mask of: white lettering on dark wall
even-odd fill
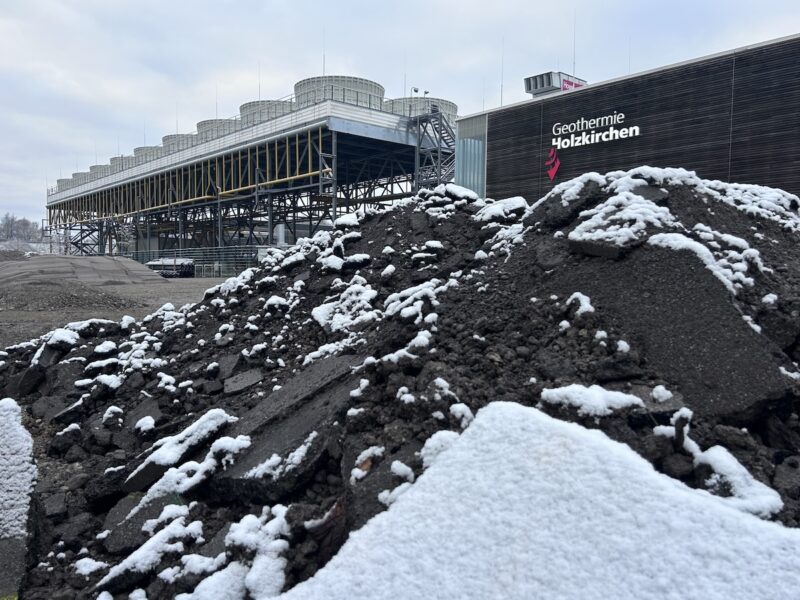
[[[555,123],[552,128],[553,138],[551,144],[559,150],[640,136],[640,126],[625,126],[625,113],[615,111],[611,114],[589,119],[581,118],[573,122],[564,124],[560,122]],[[598,128],[607,128],[598,132]]]

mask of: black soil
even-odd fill
[[[377,495],[403,482],[389,468],[396,459],[422,474],[421,447],[436,430],[462,428],[449,406],[460,401],[474,412],[494,400],[515,401],[602,431],[635,449],[661,471],[693,487],[705,487],[711,473],[670,440],[652,433],[684,405],[695,412],[690,435],[703,448],[724,445],[757,479],[779,492],[785,507],[772,518],[793,527],[800,518],[800,430],[796,382],[780,370],[794,373],[800,322],[800,251],[794,230],[710,199],[689,186],[654,185],[649,191],[690,230],[697,222],[747,240],[771,271],[748,271],[754,282],[733,294],[691,253],[635,244],[623,249],[588,247],[569,242],[569,232],[581,221],[578,208],[562,209],[557,195],[524,216],[520,210],[486,223],[473,219],[482,204],[443,188],[392,210],[363,215],[358,225],[274,255],[232,294],[213,293],[177,317],[160,315],[122,330],[114,323],[87,328],[76,348],[49,349],[43,356],[51,366],[30,365],[39,344],[7,349],[0,372],[0,388],[26,408],[26,424],[34,436],[40,476],[33,502],[27,574],[21,591],[24,598],[93,598],[104,569],[88,577],[77,576],[72,566],[84,547],[93,558],[115,565],[148,538],[140,532],[144,517],[120,524],[108,514],[126,514],[155,479],[126,480],[156,439],[179,432],[213,407],[241,418],[216,435],[249,435],[253,444],[225,470],[220,469],[194,488],[147,508],[152,519],[164,504],[191,504],[191,520],[202,520],[204,544],[189,545],[185,552],[249,561],[223,542],[230,523],[279,503],[288,507],[290,529],[285,588],[310,577],[330,559],[353,531],[386,507]],[[578,383],[639,395],[646,405],[597,418],[541,402],[541,390]],[[370,305],[384,314],[344,332],[325,329],[311,315],[313,309],[338,297],[356,274],[377,293]],[[193,589],[200,577],[188,575],[168,584],[156,574],[181,562],[170,553],[149,572],[123,576],[102,587],[122,598],[135,588],[146,589],[149,598],[167,598]],[[140,341],[144,332],[154,337],[144,357],[164,359],[162,366],[120,369],[116,364],[84,372],[98,343]],[[275,478],[247,479],[244,472],[275,454],[285,458],[315,431],[317,435],[297,468]],[[421,301],[419,314],[385,315],[389,295],[435,280],[439,291]],[[74,382],[103,372],[126,377],[117,390],[98,384],[90,392],[75,387]],[[368,473],[354,485],[349,482],[358,455],[369,446],[385,447],[384,455],[359,466]],[[584,211],[608,198],[608,193],[588,185],[574,205]],[[333,243],[335,255],[348,259],[340,271],[326,270],[316,259]],[[352,343],[307,365],[306,357],[326,345],[349,337]],[[577,315],[578,304],[565,302],[575,291],[589,296],[595,312]],[[528,228],[517,243],[502,243],[497,235],[514,226]],[[132,426],[143,416],[154,416],[154,431],[138,434]],[[661,384],[674,394],[668,402],[653,402],[650,392]],[[101,420],[112,404],[124,410],[123,422]],[[203,460],[213,437],[181,459]],[[175,377],[175,390],[159,386],[158,371]],[[408,346],[423,330],[430,333],[429,346]],[[291,307],[264,306],[272,295],[287,299]],[[380,359],[405,347],[409,353],[395,361]],[[81,431],[55,436],[69,423],[78,423]],[[304,259],[281,266],[285,258],[299,251]],[[779,298],[773,305],[761,301],[770,292]],[[762,325],[759,334],[742,317]]]

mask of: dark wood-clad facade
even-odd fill
[[[486,151],[486,195],[495,199],[517,195],[538,199],[557,183],[589,171],[604,172],[643,165],[686,168],[705,178],[778,187],[800,196],[800,36],[736,51],[529,102],[488,113]],[[639,136],[559,150],[560,167],[552,183],[544,163],[552,146],[554,124],[599,117],[616,111],[625,113],[625,126],[639,126]]]

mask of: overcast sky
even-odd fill
[[[157,144],[166,133],[190,132],[201,119],[236,115],[241,103],[258,98],[260,81],[262,99],[287,96],[296,80],[321,73],[324,44],[327,74],[349,74],[374,79],[386,87],[387,97],[403,96],[405,87],[415,86],[456,102],[462,115],[500,104],[501,55],[503,59],[504,104],[524,100],[524,76],[551,70],[572,71],[574,22],[576,75],[595,82],[800,31],[800,3],[796,0],[664,0],[544,1],[534,0],[481,0],[380,2],[281,0],[0,0],[0,211],[38,219],[44,217],[45,186],[121,152],[128,155],[134,146]]]

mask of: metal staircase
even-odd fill
[[[432,188],[440,184],[452,181],[455,174],[455,151],[456,137],[453,128],[444,114],[439,110],[439,106],[433,102],[430,113],[417,116],[412,121],[412,126],[416,128],[417,145],[416,152],[416,176],[414,184],[415,191],[424,188]]]

